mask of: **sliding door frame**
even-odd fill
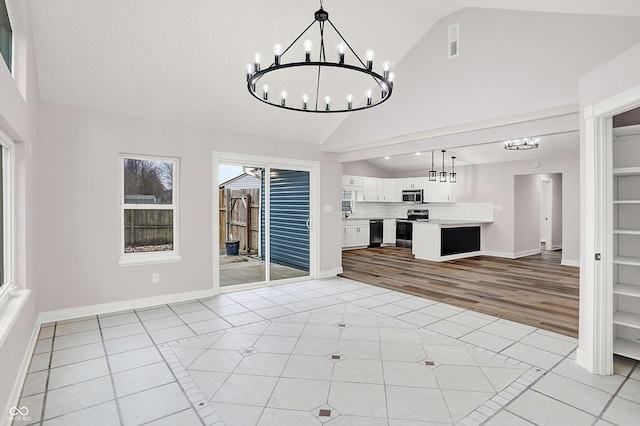
[[[260,287],[266,285],[276,285],[318,278],[319,268],[319,193],[319,162],[250,155],[230,152],[213,151],[212,189],[213,257],[213,288],[215,293]],[[265,237],[265,281],[243,284],[239,284],[223,288],[220,285],[219,230],[219,211],[220,205],[217,188],[219,187],[219,168],[221,164],[258,167],[264,168],[265,175],[270,176],[271,169],[284,169],[304,171],[309,172],[309,210],[310,222],[309,239],[310,265],[309,276],[271,281],[270,276],[270,229],[268,225],[270,221],[270,179],[265,179],[265,191],[261,196],[265,197],[265,227],[262,231]]]

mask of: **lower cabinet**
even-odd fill
[[[368,246],[370,239],[369,223],[368,219],[363,221],[349,221],[343,224],[343,234],[342,247],[346,248]]]

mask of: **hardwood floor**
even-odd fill
[[[433,262],[415,259],[409,249],[393,247],[375,248],[343,251],[343,277],[400,291],[522,323],[574,337],[578,334],[579,268],[560,265],[561,252],[546,251],[542,253],[514,260],[487,256],[481,256],[445,262]]]

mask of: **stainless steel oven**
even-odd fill
[[[398,218],[400,219],[396,219],[396,247],[412,248],[412,233],[413,221],[406,219],[402,219]]]
[[[403,190],[402,193],[402,201],[408,203],[423,203],[423,190],[421,189],[418,189],[414,190]]]
[[[417,221],[425,221],[429,219],[429,210],[423,209],[409,209],[407,212],[407,218],[396,218],[396,247],[412,248],[413,223]]]

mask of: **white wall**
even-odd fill
[[[38,207],[33,193],[36,186],[34,162],[30,152],[36,153],[39,145],[35,137],[36,132],[37,106],[39,97],[34,56],[27,11],[28,7],[27,3],[16,0],[9,0],[7,4],[11,11],[13,28],[16,41],[14,52],[14,67],[16,79],[11,76],[2,59],[0,62],[0,129],[15,141],[16,215],[16,268],[15,283],[19,288],[28,289],[32,292],[0,350],[0,411],[0,424],[8,415],[9,407],[17,403],[17,394],[13,394],[14,386],[21,386],[23,362],[30,359],[31,352],[30,341],[38,313],[36,305],[39,296],[38,287],[32,274],[36,267],[33,257],[37,233],[35,229],[33,213]],[[21,85],[20,90],[16,81]]]
[[[319,146],[264,139],[172,125],[51,104],[42,102],[38,130],[42,145],[38,158],[38,178],[37,199],[45,208],[38,210],[36,220],[39,230],[37,250],[38,261],[37,280],[43,283],[38,309],[45,311],[208,289],[213,287],[212,253],[212,194],[217,194],[217,183],[212,186],[212,151],[234,152],[277,157],[320,161],[320,230],[321,271],[330,271],[340,267],[340,196],[341,168],[331,154],[321,154]],[[175,157],[180,158],[179,192],[180,226],[179,230],[181,262],[153,266],[119,267],[120,233],[119,187],[120,153],[128,153]],[[151,272],[160,273],[160,283],[151,284]],[[324,205],[332,206],[332,212],[324,212]]]
[[[343,164],[343,175],[362,176],[384,178],[391,177],[390,173],[389,173],[384,170],[379,168],[364,160],[359,160],[361,161],[347,162]]]
[[[540,178],[536,175],[515,175],[514,180],[514,253],[518,256],[539,249],[540,183]]]
[[[458,202],[493,202],[495,207],[494,222],[483,230],[483,250],[506,255],[510,255],[527,249],[522,246],[525,237],[519,237],[517,245],[515,231],[517,227],[515,220],[518,215],[517,208],[515,176],[551,173],[562,173],[562,220],[561,229],[563,245],[563,261],[578,263],[580,256],[580,224],[576,219],[580,216],[579,208],[580,204],[579,156],[538,160],[539,167],[535,168],[533,162],[522,161],[464,166],[459,167]],[[534,222],[537,230],[538,222],[536,214]]]
[[[562,245],[562,225],[563,221],[562,210],[563,193],[562,188],[562,174],[558,173],[547,174],[516,175],[514,183],[514,203],[515,207],[514,228],[514,253],[519,254],[529,253],[539,249],[541,237],[540,221],[541,209],[541,178],[551,179],[553,183],[552,226],[552,242],[547,242],[546,248],[551,249],[550,243],[557,247]]]
[[[581,200],[580,216],[583,227],[581,231],[581,246],[588,248],[583,251],[580,261],[581,270],[580,281],[580,307],[579,330],[580,341],[576,359],[579,364],[591,371],[602,369],[597,355],[604,353],[601,348],[595,347],[595,343],[601,336],[600,324],[594,320],[600,297],[594,290],[594,279],[596,268],[594,257],[594,249],[600,249],[595,245],[594,234],[594,227],[599,226],[593,222],[595,218],[586,216],[587,201],[584,196]],[[620,95],[630,90],[638,90],[640,86],[640,43],[636,45],[587,74],[580,81],[580,108],[581,114],[588,107]],[[595,178],[587,174],[587,159],[585,155],[586,146],[585,131],[585,122],[581,118],[581,157],[580,162],[581,178],[580,193],[592,193],[595,185]],[[592,237],[587,239],[587,234]]]
[[[468,8],[447,16],[434,26],[397,65],[395,71],[397,77],[392,98],[382,106],[364,114],[353,114],[335,131],[325,144],[325,149],[340,152],[350,149],[361,149],[371,146],[371,142],[390,139],[401,140],[399,136],[406,135],[410,138],[427,130],[440,129],[446,130],[452,126],[521,115],[578,102],[578,79],[605,61],[624,51],[640,41],[640,18],[522,12],[502,10]],[[447,27],[455,23],[460,23],[460,57],[447,59]],[[405,153],[432,149],[424,146],[407,148]],[[397,153],[376,152],[368,158]]]

